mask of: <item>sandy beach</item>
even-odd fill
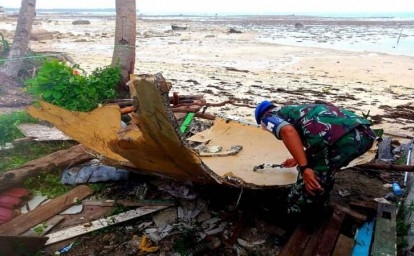
[[[331,102],[360,114],[369,114],[375,128],[383,128],[387,134],[400,134],[399,141],[403,143],[414,134],[414,49],[405,46],[414,39],[414,21],[334,19],[289,16],[213,17],[192,17],[178,16],[162,17],[146,17],[137,19],[135,74],[153,74],[161,72],[172,85],[171,93],[176,92],[180,95],[203,95],[208,103],[220,103],[230,100],[239,103],[207,108],[206,112],[254,124],[254,107],[264,99],[275,101],[280,104],[298,104],[319,101]],[[246,137],[233,125],[237,145],[244,137],[248,139],[239,158],[214,160],[221,157],[205,157],[202,162],[222,177],[239,177],[255,184],[260,184],[259,189],[233,190],[229,185],[207,188],[200,186],[180,186],[181,182],[163,183],[149,183],[143,177],[129,178],[127,182],[106,183],[101,192],[94,193],[90,205],[85,204],[82,213],[73,215],[52,228],[60,232],[78,223],[86,227],[101,215],[113,214],[99,205],[92,205],[94,199],[144,199],[175,198],[178,206],[171,208],[178,216],[171,218],[171,223],[177,222],[180,231],[164,229],[164,214],[153,219],[155,225],[148,226],[146,218],[133,220],[114,228],[106,228],[104,232],[85,234],[68,247],[68,239],[46,247],[48,254],[67,247],[72,254],[123,255],[135,253],[139,250],[137,234],[143,237],[145,227],[162,232],[156,220],[163,222],[163,233],[172,232],[155,244],[161,255],[170,255],[182,238],[181,223],[185,223],[184,231],[191,223],[201,235],[204,218],[208,221],[221,218],[216,227],[208,225],[209,237],[220,237],[222,244],[219,248],[207,249],[214,255],[252,255],[278,255],[287,242],[289,220],[278,215],[283,207],[281,190],[263,188],[283,175],[292,180],[296,180],[296,173],[280,170],[276,176],[274,170],[252,172],[248,165],[255,161],[266,164],[262,157],[269,157],[273,163],[279,150],[264,142],[274,140],[273,135],[266,133],[269,139],[257,139],[250,131]],[[30,49],[40,55],[60,55],[88,72],[110,64],[114,48],[115,16],[74,15],[70,14],[38,14],[31,34],[38,37],[30,41]],[[402,180],[401,172],[395,173],[390,170],[371,172],[350,168],[345,172],[338,172],[331,202],[341,202],[350,209],[350,201],[369,203],[392,190],[384,184]],[[357,225],[346,220],[340,229],[345,213],[340,218],[338,210],[326,230],[313,233],[322,236],[307,240],[306,244],[315,245],[326,231],[342,229],[341,240],[354,241],[349,230]],[[0,32],[11,43],[16,26],[16,16],[0,19]],[[195,192],[196,200],[188,200],[176,195],[163,196],[162,186],[175,191],[184,189],[191,195]],[[225,148],[236,144],[228,138],[223,139],[230,130],[222,120],[223,137],[215,138]],[[169,155],[161,155],[176,168],[181,168]],[[0,87],[0,115],[6,98]],[[89,25],[72,25],[74,20],[89,20]],[[171,150],[176,161],[181,151]],[[181,30],[172,30],[172,24],[185,28]],[[162,166],[151,158],[150,165]],[[142,162],[141,153],[134,158]],[[146,148],[144,152],[157,152]],[[195,168],[182,168],[194,172]],[[231,173],[232,168],[240,172]],[[106,123],[104,131],[109,130]],[[61,117],[62,122],[69,120]],[[85,130],[76,123],[76,127]],[[141,168],[147,172],[150,168]],[[264,180],[269,183],[258,183]]]
[[[342,107],[350,108],[359,114],[368,113],[375,122],[376,127],[385,128],[387,132],[412,135],[414,128],[414,103],[413,99],[414,79],[414,56],[390,54],[369,50],[349,51],[326,48],[329,43],[336,45],[340,42],[346,45],[348,37],[349,44],[356,44],[355,40],[374,43],[379,37],[369,29],[382,27],[382,32],[400,34],[402,24],[412,30],[414,26],[414,21],[401,23],[391,21],[359,22],[310,19],[306,17],[280,17],[271,19],[263,17],[252,17],[248,19],[215,18],[205,19],[176,16],[171,18],[139,17],[137,24],[137,32],[135,74],[151,74],[161,72],[166,79],[172,81],[172,91],[181,94],[203,94],[208,103],[217,103],[232,99],[247,106],[243,107],[228,104],[223,107],[211,107],[206,111],[214,114],[237,117],[253,123],[253,107],[263,99],[276,100],[279,104],[294,103],[308,103],[317,100],[333,102]],[[30,47],[34,52],[65,53],[87,71],[110,64],[114,45],[115,17],[63,17],[43,15],[37,18],[33,27],[33,31],[45,30],[53,34],[53,39],[30,42]],[[284,45],[264,40],[263,36],[271,28],[277,32],[276,36],[282,38],[294,38],[297,43],[307,39],[307,46]],[[0,20],[0,31],[10,39],[15,28],[15,20],[9,18]],[[88,25],[73,25],[72,20],[87,19],[92,23]],[[186,26],[185,30],[176,31],[171,29],[172,24]],[[294,26],[298,23],[303,24],[301,29]],[[241,33],[230,33],[230,28]],[[410,38],[410,34],[405,34],[405,38]]]

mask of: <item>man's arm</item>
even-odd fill
[[[291,125],[285,125],[280,130],[280,136],[286,147],[290,153],[296,161],[299,166],[305,166],[308,164],[305,153],[303,144],[299,135],[295,128]],[[305,188],[311,195],[315,195],[315,191],[323,191],[323,189],[318,182],[312,169],[308,167],[304,170],[302,174],[305,184]]]

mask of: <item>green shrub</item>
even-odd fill
[[[20,123],[35,123],[38,121],[37,120],[29,116],[26,112],[22,111],[17,111],[10,114],[8,114],[0,115],[0,145],[2,145],[7,142],[10,142],[17,138],[20,138],[24,136],[17,127]]]
[[[116,98],[116,88],[121,78],[120,66],[108,66],[104,68],[98,68],[89,75],[77,65],[69,66],[64,63],[57,60],[51,60],[45,61],[34,78],[25,81],[27,91],[37,97],[45,101],[69,110],[80,111],[89,111],[97,107],[102,100]]]

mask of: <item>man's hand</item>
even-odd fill
[[[282,164],[283,166],[288,168],[293,167],[295,167],[297,164],[296,160],[293,158],[289,158],[285,160]]]
[[[311,168],[308,168],[303,171],[303,179],[305,184],[305,188],[310,195],[315,196],[315,194],[316,194],[321,192],[325,190],[322,188],[317,180],[313,171]]]

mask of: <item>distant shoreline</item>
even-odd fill
[[[323,12],[309,12],[293,13],[289,12],[252,14],[246,13],[185,13],[181,14],[177,13],[161,13],[157,14],[153,13],[142,13],[137,10],[137,16],[146,17],[244,17],[266,16],[268,17],[272,16],[287,17],[299,17],[345,19],[364,19],[405,20],[414,20],[414,12],[380,12],[376,13],[366,12],[335,12],[331,13]],[[115,9],[111,8],[93,9],[85,9],[72,8],[68,9],[36,9],[37,15],[58,14],[80,16],[90,16],[94,17],[99,16],[105,17],[106,16],[113,16],[116,14]],[[6,14],[14,15],[18,15],[19,11],[19,8],[8,8],[4,7],[3,9]]]
[[[155,28],[161,33],[174,25],[185,25],[188,31],[196,32],[208,28],[219,28],[226,32],[231,28],[244,34],[248,37],[250,35],[260,42],[276,45],[283,45],[303,47],[311,47],[358,52],[371,52],[397,55],[414,56],[414,51],[412,47],[414,43],[414,19],[400,20],[389,18],[337,18],[309,16],[287,15],[235,15],[231,16],[215,15],[195,16],[185,15],[137,15],[137,21],[142,29],[143,23],[152,23],[163,24]],[[52,20],[72,23],[75,20],[89,20],[95,24],[104,21],[114,22],[117,15],[103,12],[111,9],[90,10],[86,9],[48,9],[44,13],[41,8],[37,13],[36,19],[41,22],[47,22]],[[17,20],[18,14],[11,16],[5,15]]]

